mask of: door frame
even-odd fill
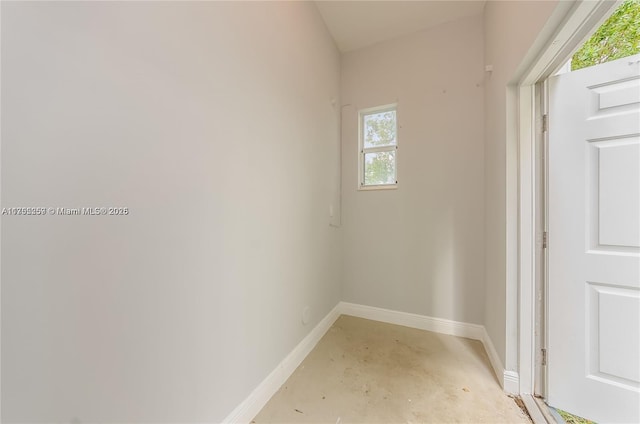
[[[546,346],[546,266],[546,252],[542,247],[542,235],[546,228],[546,166],[544,160],[544,150],[546,134],[542,126],[542,117],[546,112],[546,80],[558,70],[585,40],[611,13],[623,0],[597,0],[593,1],[560,2],[525,59],[514,85],[508,88],[508,98],[513,99],[510,105],[517,111],[513,120],[509,120],[507,144],[507,181],[517,181],[516,185],[507,186],[507,249],[511,248],[509,240],[517,239],[511,246],[517,249],[517,257],[506,265],[515,269],[516,279],[515,283],[518,295],[518,312],[512,325],[517,328],[518,340],[513,343],[517,351],[518,363],[519,393],[535,421],[545,422],[540,403],[534,401],[534,396],[545,398],[547,391],[545,370],[540,349]]]

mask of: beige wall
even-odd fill
[[[517,247],[516,242],[517,222],[506,219],[509,212],[512,217],[518,207],[514,198],[517,194],[517,172],[516,166],[517,142],[510,132],[515,126],[516,110],[514,91],[507,88],[515,82],[517,71],[557,5],[558,1],[489,1],[485,6],[484,15],[485,65],[493,65],[493,71],[485,82],[485,146],[484,150],[485,164],[485,250],[486,254],[485,273],[486,286],[484,323],[500,357],[508,370],[515,370],[517,366],[517,279],[514,266],[517,260]]]
[[[346,301],[448,319],[481,324],[484,316],[484,244],[483,49],[482,16],[476,16],[342,55],[343,134],[342,170],[344,253],[343,297]],[[358,109],[387,104],[397,102],[399,126],[398,141],[398,186],[396,190],[358,191],[357,164],[358,138],[357,117]]]
[[[2,206],[68,207],[129,206],[127,217],[56,216],[2,217],[2,422],[219,422],[246,397],[340,299],[341,245],[339,230],[329,226],[328,206],[339,199],[339,113],[330,100],[339,104],[339,55],[314,5],[306,2],[243,3],[224,2],[52,3],[2,3]],[[311,322],[305,327],[300,319],[304,305],[311,306]]]

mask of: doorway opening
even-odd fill
[[[628,399],[637,397],[640,392],[640,381],[635,381],[635,365],[615,352],[630,352],[634,349],[615,349],[615,344],[628,339],[634,327],[615,324],[625,317],[617,316],[602,324],[587,314],[589,307],[593,312],[611,300],[611,291],[598,291],[595,296],[588,291],[594,281],[587,281],[568,299],[559,299],[556,292],[555,304],[549,301],[554,282],[549,280],[549,252],[558,249],[559,232],[550,232],[549,188],[561,174],[549,174],[549,132],[557,132],[558,121],[550,125],[550,110],[558,107],[550,98],[558,79],[565,79],[562,74],[583,69],[580,73],[599,73],[588,68],[617,60],[625,66],[608,80],[586,82],[592,96],[576,102],[577,97],[571,99],[575,110],[591,109],[596,94],[601,116],[613,117],[618,112],[630,119],[640,104],[640,84],[640,67],[634,55],[640,44],[628,43],[619,48],[619,39],[627,35],[621,27],[621,20],[627,19],[632,35],[638,36],[638,19],[633,17],[634,7],[640,6],[636,0],[615,3],[604,1],[578,3],[567,12],[561,23],[517,87],[519,113],[518,120],[518,228],[519,250],[518,267],[520,303],[519,308],[519,356],[520,393],[535,422],[555,422],[544,401],[560,408],[565,401],[557,397],[557,368],[549,376],[550,364],[559,364],[558,351],[571,344],[572,340],[564,340],[565,346],[550,348],[549,343],[559,317],[576,320],[577,326],[567,326],[585,337],[572,343],[584,350],[585,367],[599,370],[600,364],[614,376],[605,384],[624,386],[632,393]],[[603,201],[593,203],[596,207],[604,206],[605,210],[595,221],[583,198],[576,199],[573,206],[578,205],[574,213],[583,215],[599,226],[602,222],[606,228],[595,228],[592,234],[601,235],[602,231],[611,232],[611,225],[618,226],[620,211],[633,209],[628,200],[636,194],[632,183],[619,198],[623,203],[604,205]],[[582,146],[577,151],[589,160],[581,175],[586,176],[585,169],[593,171],[593,151],[598,141],[619,139],[624,151],[613,156],[632,157],[640,131],[631,124],[624,134],[598,134],[588,136],[590,150]],[[608,240],[605,233],[603,246],[607,243],[627,244],[621,247],[603,248],[604,253],[610,257],[623,250],[633,269],[637,257],[640,261],[640,246],[634,251],[633,240]],[[628,314],[627,320],[634,319],[636,296],[640,290],[632,283],[618,300],[625,299],[609,309]],[[622,180],[632,178],[637,169],[631,162],[622,172],[614,163],[609,171],[603,170],[607,179],[613,170]],[[633,232],[633,218],[627,218],[629,228],[617,228],[618,234]],[[606,286],[622,290],[618,280],[609,276]],[[593,354],[595,338],[604,348],[598,356]],[[610,161],[612,149],[603,154],[605,166]],[[612,370],[611,365],[626,361],[628,365]],[[603,378],[603,374],[586,372],[587,377]],[[582,238],[589,236],[586,224],[582,228]],[[571,307],[558,313],[563,301]],[[631,270],[628,277],[640,281]],[[598,419],[616,421],[597,414]],[[588,195],[586,188],[575,191]],[[575,392],[579,393],[581,385],[575,384]],[[610,118],[608,126],[618,126]],[[594,328],[607,330],[596,334]],[[589,399],[589,403],[598,403],[598,399]],[[577,409],[570,402],[568,410]],[[595,281],[603,277],[587,277]],[[591,249],[585,245],[582,253]],[[557,345],[560,337],[551,341]],[[619,331],[625,328],[629,334]],[[550,275],[557,280],[559,275]]]

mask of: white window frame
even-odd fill
[[[358,129],[358,136],[359,140],[358,145],[358,190],[373,190],[396,189],[398,185],[398,147],[399,143],[398,130],[398,112],[396,103],[358,110],[358,117],[359,122]],[[368,115],[381,113],[395,110],[395,127],[396,141],[395,145],[364,148],[364,117]],[[395,151],[395,182],[393,183],[370,185],[365,185],[365,154],[370,153],[382,152]]]

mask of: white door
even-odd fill
[[[549,278],[548,329],[548,404],[599,423],[616,422],[639,423],[640,416],[640,54],[623,59],[550,78],[549,121],[548,273]]]

